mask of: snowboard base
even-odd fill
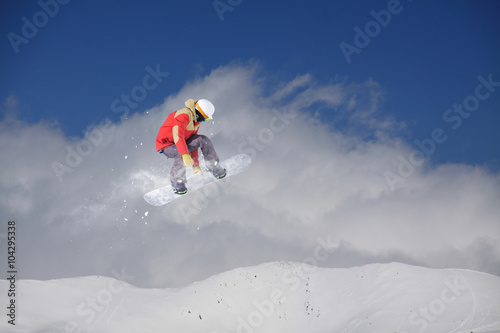
[[[203,175],[195,174],[188,176],[187,183],[188,193],[181,195],[175,194],[171,185],[169,185],[156,189],[145,194],[144,197],[145,201],[154,206],[162,206],[180,197],[185,196],[209,184],[226,178],[239,173],[247,169],[251,163],[251,158],[245,154],[239,154],[220,162],[220,165],[226,169],[226,176],[221,179],[217,179],[209,172],[204,170]]]

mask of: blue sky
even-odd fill
[[[267,74],[278,79],[290,79],[297,75],[310,73],[321,82],[360,82],[371,78],[380,84],[384,92],[383,112],[405,123],[407,127],[402,135],[409,141],[428,138],[433,128],[449,126],[442,119],[444,111],[474,92],[478,76],[492,75],[494,81],[500,81],[500,24],[498,19],[500,4],[496,1],[351,1],[342,3],[329,1],[270,1],[266,2],[244,1],[220,2],[232,9],[218,14],[212,1],[184,1],[180,2],[150,1],[73,1],[59,5],[58,12],[43,23],[43,16],[38,16],[41,26],[35,36],[16,46],[8,39],[9,32],[21,36],[25,17],[33,24],[35,14],[43,9],[36,1],[6,1],[2,2],[0,31],[2,36],[0,99],[4,100],[13,95],[19,102],[18,118],[30,122],[42,120],[57,121],[67,135],[80,135],[90,125],[106,117],[117,119],[119,115],[110,112],[112,102],[138,84],[146,73],[145,67],[158,68],[170,74],[160,88],[150,92],[134,111],[141,112],[161,103],[166,96],[177,91],[187,82],[234,61],[258,60]],[[473,116],[464,121],[458,131],[449,132],[449,138],[433,158],[439,162],[488,163],[497,170],[500,164],[497,145],[500,140],[499,123],[500,93],[494,92]],[[398,14],[392,13],[390,22],[372,37],[370,43],[347,61],[339,46],[343,42],[354,45],[355,27],[364,30],[366,24],[374,19],[370,11],[387,10],[388,6],[395,6]],[[53,0],[41,1],[54,9]]]

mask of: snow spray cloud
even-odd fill
[[[100,121],[98,126],[94,127],[91,131],[86,132],[83,139],[73,146],[67,144],[64,162],[54,161],[51,164],[52,169],[60,184],[63,182],[63,175],[67,173],[72,173],[82,162],[84,158],[91,154],[94,149],[100,146],[107,146],[114,136],[116,127],[108,117]],[[121,118],[126,120],[130,112],[138,107],[140,102],[144,101],[147,97],[148,93],[158,88],[165,78],[169,76],[169,72],[162,72],[158,63],[154,70],[149,66],[145,67],[146,74],[143,78],[140,84],[133,87],[130,92],[121,94],[119,99],[116,99],[111,102],[110,108],[113,113],[122,113]]]
[[[52,161],[51,166],[54,173],[60,183],[64,182],[63,175],[67,173],[71,173],[82,163],[84,158],[90,155],[94,149],[100,146],[106,146],[114,135],[115,127],[111,121],[107,118],[101,121],[98,126],[94,127],[91,131],[86,132],[83,139],[76,143],[74,146],[70,145],[65,145],[66,153],[64,161],[62,163],[56,160]]]
[[[406,159],[402,154],[398,156],[399,163],[397,169],[397,173],[390,171],[385,171],[384,176],[390,190],[393,191],[397,188],[398,183],[402,183],[414,174],[417,168],[423,165],[425,159],[431,156],[437,151],[437,147],[447,141],[448,137],[444,128],[436,127],[431,132],[428,138],[421,140],[415,139],[414,143],[417,148],[411,151]],[[465,97],[462,103],[454,103],[452,108],[446,109],[442,115],[443,121],[450,126],[451,129],[455,131],[461,127],[464,119],[467,119],[480,108],[481,103],[486,101],[495,91],[497,87],[500,87],[500,81],[494,81],[490,73],[486,78],[481,75],[476,78],[480,82],[474,90],[474,93]]]
[[[21,35],[17,34],[13,32],[9,32],[7,35],[13,49],[16,54],[20,52],[19,46],[22,44],[28,44],[30,40],[36,37],[40,29],[46,26],[50,20],[54,18],[59,13],[61,5],[67,5],[71,0],[40,0],[37,2],[41,9],[33,14],[31,21],[25,15],[21,19],[23,24],[20,31]]]
[[[201,214],[203,210],[209,206],[211,200],[213,200],[220,195],[225,188],[230,184],[231,178],[227,178],[210,184],[206,186],[192,194],[192,199],[189,200],[189,202],[182,202],[177,205],[176,208],[179,212],[179,214],[182,218],[183,224],[189,224],[196,215]]]
[[[275,137],[275,134],[279,133],[285,130],[290,123],[290,121],[295,119],[298,113],[285,109],[281,111],[275,108],[271,111],[274,115],[269,122],[269,126],[260,129],[256,136],[247,136],[246,140],[245,140],[238,145],[238,152],[242,154],[246,154],[250,156],[253,161],[256,158],[259,152],[263,151],[266,147],[272,143]]]
[[[371,10],[370,14],[374,19],[366,23],[363,30],[357,26],[354,27],[355,34],[353,40],[353,45],[343,41],[339,44],[339,46],[348,64],[352,63],[352,55],[361,53],[361,50],[367,47],[371,43],[372,39],[378,36],[381,32],[382,28],[386,28],[391,22],[393,15],[399,15],[404,9],[399,0],[389,0],[387,4],[387,9],[383,9],[379,11]]]
[[[275,135],[285,131],[289,124],[297,117],[297,113],[285,108],[281,110],[275,108],[271,111],[273,115],[269,121],[268,126],[260,128],[256,135],[248,135],[243,141],[238,144],[238,154],[248,154],[252,160],[255,161],[259,153],[263,151],[267,146],[271,145],[275,138]],[[211,184],[194,193],[193,198],[188,202],[183,202],[176,206],[180,212],[184,224],[188,224],[194,216],[198,215],[209,205],[210,201],[214,199],[221,194],[231,180],[231,177]]]

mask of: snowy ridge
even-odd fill
[[[19,317],[14,332],[199,332],[207,333],[252,332],[285,332],[332,333],[370,332],[374,333],[409,332],[500,332],[500,277],[472,271],[453,269],[432,269],[395,263],[370,265],[343,269],[319,268],[295,262],[274,262],[253,267],[235,269],[179,289],[150,289],[138,288],[117,279],[97,276],[45,281],[23,280],[18,282]],[[12,326],[2,320],[0,327],[1,332],[12,331]],[[0,281],[1,290],[7,290],[7,281]]]

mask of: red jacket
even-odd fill
[[[193,134],[197,134],[200,124],[201,123],[196,122],[196,117],[195,106],[196,100],[190,99],[185,102],[186,108],[171,113],[161,127],[157,136],[156,143],[156,147],[157,151],[162,150],[173,144],[175,144],[180,154],[190,154],[193,159],[195,165],[199,165],[198,152],[198,148],[190,153],[189,153],[186,142]]]

